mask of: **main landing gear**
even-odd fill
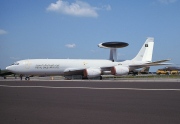
[[[30,80],[30,77],[25,77],[25,80]]]
[[[25,79],[26,80],[30,80],[30,77],[26,76]],[[23,79],[23,75],[20,75],[20,79],[22,80]]]

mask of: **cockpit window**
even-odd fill
[[[20,64],[16,62],[11,65],[18,65]]]

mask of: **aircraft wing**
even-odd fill
[[[83,73],[84,69],[87,69],[85,68],[68,68],[64,70],[64,74],[65,76],[78,75],[83,75]]]
[[[170,59],[165,59],[167,60],[162,60],[158,61],[150,62],[142,64],[139,64],[129,65],[130,68],[139,68],[152,66],[165,65],[169,65],[172,63],[165,63],[163,62],[170,61]],[[79,75],[83,75],[84,74],[84,70],[88,68],[68,68],[64,70],[64,76]],[[109,67],[101,67],[99,68],[103,71],[111,71],[109,70],[113,67],[111,66]]]
[[[77,75],[84,75],[84,70],[87,69],[91,69],[89,68],[68,68],[64,70],[64,76],[68,76]],[[109,70],[113,67],[111,66],[109,67],[104,67],[98,68],[99,69],[103,72],[104,71],[111,71]],[[93,69],[97,69],[97,68],[90,68]]]
[[[138,68],[145,67],[153,66],[166,65],[171,65],[173,63],[165,63],[163,62],[170,61],[170,59],[166,59],[164,60],[156,61],[143,64],[137,65],[130,65],[130,67],[140,67]]]

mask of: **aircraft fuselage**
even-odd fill
[[[110,60],[97,60],[79,59],[31,59],[29,60],[23,60],[19,61],[12,65],[7,67],[6,69],[9,70],[13,70],[13,72],[17,74],[30,75],[64,75],[64,72],[66,72],[68,68],[69,69],[73,70],[74,69],[80,69],[93,68],[110,67],[115,66],[119,64],[119,62],[113,62]]]

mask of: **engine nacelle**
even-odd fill
[[[101,70],[100,69],[88,68],[90,69],[85,69],[84,72],[84,77],[91,78],[97,77],[101,75]]]
[[[116,76],[121,75],[127,75],[129,72],[129,68],[128,67],[120,66],[115,66],[111,68],[111,74],[114,75],[118,75]]]

